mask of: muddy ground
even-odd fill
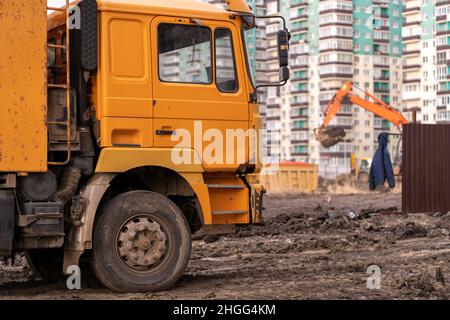
[[[446,299],[450,298],[450,213],[404,215],[400,213],[401,195],[392,193],[359,194],[355,195],[332,195],[328,194],[267,196],[266,225],[239,228],[237,234],[195,241],[191,260],[185,274],[177,287],[170,291],[152,294],[119,294],[111,292],[92,281],[83,284],[84,290],[73,292],[65,290],[63,282],[49,285],[36,278],[23,261],[19,261],[13,266],[0,266],[0,299],[229,299]],[[375,264],[381,268],[381,290],[367,290],[367,267]]]

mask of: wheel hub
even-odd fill
[[[155,267],[163,258],[165,256],[167,249],[167,236],[160,224],[152,220],[147,216],[140,216],[132,219],[125,223],[119,232],[117,244],[120,257],[123,263],[124,263],[131,268],[138,271],[148,271]]]

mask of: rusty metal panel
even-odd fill
[[[46,0],[0,0],[0,124],[0,172],[38,172],[47,170],[47,131],[46,122],[47,100],[46,75],[47,70],[46,51],[47,25]]]
[[[434,125],[414,124],[404,126],[403,137],[403,188],[402,203],[403,211],[409,213],[432,212],[446,212],[450,211],[450,198],[449,194],[450,186],[450,125],[444,124]]]

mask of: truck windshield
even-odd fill
[[[245,49],[247,65],[247,71],[252,84],[255,89],[256,85],[255,79],[256,67],[256,28],[252,28],[254,29],[246,30],[242,29],[243,46]]]

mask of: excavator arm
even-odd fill
[[[389,121],[401,129],[401,126],[408,123],[408,120],[397,110],[391,107],[368,92],[365,92],[366,97],[371,98],[374,102],[362,98],[351,93],[353,85],[349,82],[346,82],[333,98],[325,110],[323,122],[322,126],[328,126],[339,111],[342,105],[346,100],[353,104],[361,107],[375,114],[380,117]]]
[[[322,125],[317,129],[315,130],[316,138],[324,147],[329,148],[341,141],[345,136],[345,132],[343,128],[328,128],[329,125],[341,108],[343,103],[346,102],[356,105],[373,113],[382,118],[391,122],[401,130],[403,125],[408,124],[408,120],[397,110],[391,107],[370,93],[365,91],[366,98],[364,99],[352,93],[353,86],[351,82],[346,82],[337,92],[326,108],[323,115]],[[369,99],[374,101],[367,100]]]

